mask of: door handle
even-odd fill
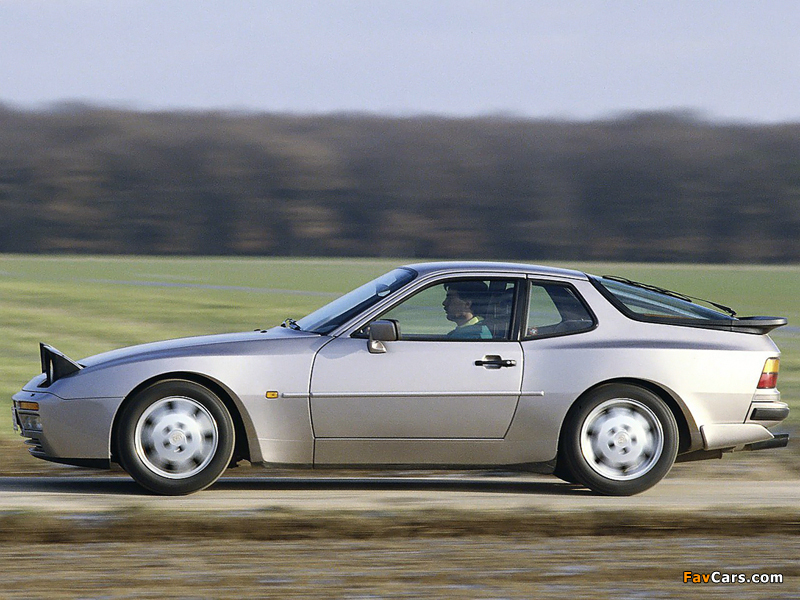
[[[497,355],[486,355],[481,359],[474,362],[475,366],[482,366],[487,368],[491,368],[512,367],[516,366],[516,361],[512,359],[504,359]]]

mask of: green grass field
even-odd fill
[[[287,317],[298,318],[339,295],[397,265],[414,261],[358,259],[265,259],[90,257],[44,257],[0,255],[0,396],[8,398],[39,371],[38,342],[46,341],[75,359],[127,345],[190,335],[248,330],[276,325]],[[787,316],[791,326],[774,331],[772,336],[783,352],[779,388],[794,410],[787,424],[792,431],[800,421],[800,332],[791,327],[800,323],[800,266],[709,266],[582,263],[565,265],[590,272],[625,276],[730,305],[740,314]],[[0,439],[12,436],[10,419],[0,420]]]

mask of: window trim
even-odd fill
[[[581,334],[595,330],[599,324],[599,320],[589,304],[583,297],[577,288],[571,283],[563,281],[556,281],[533,276],[528,276],[525,288],[524,308],[519,312],[523,313],[519,325],[519,339],[523,342],[542,340]],[[530,290],[533,285],[546,285],[564,287],[569,289],[581,304],[591,319],[592,325],[585,328],[573,331],[554,332],[533,336],[529,336],[525,335],[528,318],[529,316]]]

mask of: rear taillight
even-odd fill
[[[779,369],[779,359],[775,358],[771,358],[766,361],[758,384],[758,389],[776,389]]]

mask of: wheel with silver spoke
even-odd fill
[[[169,396],[154,403],[147,408],[137,422],[134,437],[138,457],[146,467],[158,475],[172,479],[181,479],[188,478],[202,471],[213,458],[217,448],[219,436],[216,422],[208,409],[199,402],[191,398]]]
[[[577,402],[568,415],[562,433],[559,461],[563,463],[576,480],[599,493],[610,495],[628,495],[640,492],[653,486],[665,476],[674,462],[678,445],[678,431],[674,415],[660,398],[646,389],[628,385],[609,385],[598,388]]]
[[[234,445],[234,427],[229,413],[223,402],[207,388],[188,381],[171,380],[158,383],[138,393],[125,407],[121,416],[117,439],[117,445],[121,465],[142,486],[157,493],[172,495],[186,494],[208,487],[222,474],[230,461]]]
[[[621,481],[634,479],[648,472],[657,462],[663,452],[664,442],[663,427],[653,411],[640,401],[628,398],[617,398],[603,402],[591,411],[581,427],[580,436],[581,451],[587,462],[588,466],[601,475],[610,479]]]

